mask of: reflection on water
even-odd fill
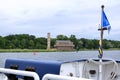
[[[20,53],[22,52],[18,53],[0,53],[0,67],[4,67],[5,60],[8,58],[15,58],[26,59],[30,59],[45,60],[53,60],[66,61],[75,60],[82,59],[97,58],[98,58],[98,51],[81,51],[77,52],[35,52],[37,53],[31,52],[24,52]],[[116,50],[112,51],[104,51],[103,59],[104,58],[108,58],[118,60],[120,59],[120,50]]]

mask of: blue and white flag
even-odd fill
[[[102,14],[102,28],[107,28],[108,32],[109,33],[111,29],[110,23],[109,22],[103,9]]]

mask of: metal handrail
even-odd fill
[[[40,79],[37,73],[35,72],[26,71],[18,70],[8,69],[4,68],[0,68],[0,72],[2,73],[15,74],[25,76],[33,77],[34,79],[35,80],[40,80]]]
[[[47,74],[43,76],[42,80],[50,80],[48,79],[52,80],[50,79],[57,80],[90,80],[92,79],[79,78],[67,76],[57,75],[51,74]]]

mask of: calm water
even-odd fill
[[[94,58],[98,58],[98,51],[81,51],[77,52],[35,52],[37,53],[29,52],[24,52],[20,53],[22,52],[18,53],[0,53],[0,67],[4,67],[5,60],[8,58],[14,58],[25,59],[29,59],[44,60],[55,60],[66,61],[80,59],[85,59]],[[116,50],[112,51],[104,51],[104,55],[103,58],[108,58],[118,60],[120,60],[120,50]]]

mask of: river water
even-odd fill
[[[0,67],[4,67],[5,61],[7,58],[12,58],[25,59],[29,59],[44,60],[54,60],[65,61],[76,60],[83,59],[98,58],[98,52],[97,50],[95,51],[86,51],[72,52],[21,52],[7,53],[0,53]],[[111,59],[120,60],[120,50],[114,50],[112,51],[104,51],[103,58],[109,58]]]

